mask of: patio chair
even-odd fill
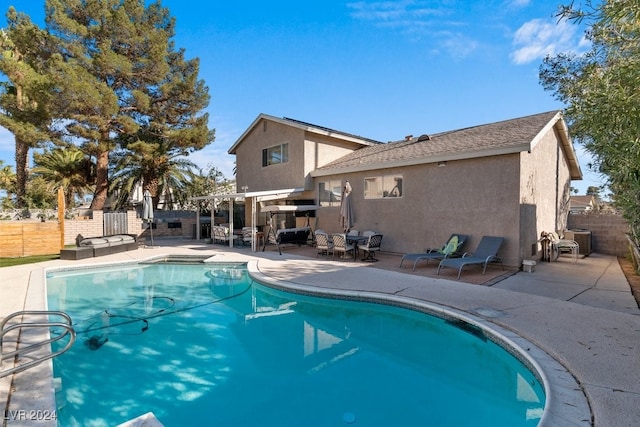
[[[335,257],[336,252],[342,254],[342,258],[347,258],[347,253],[355,251],[355,246],[347,242],[345,233],[335,233],[332,235],[333,247],[333,257]],[[355,260],[355,254],[354,257]]]
[[[378,234],[374,234],[369,236],[367,242],[362,244],[358,244],[358,249],[364,251],[366,255],[362,260],[368,262],[376,262],[379,260],[374,257],[375,253],[381,249],[381,243],[384,235]]]
[[[549,235],[551,242],[552,248],[552,253],[551,260],[556,262],[561,252],[570,252],[572,256],[573,262],[576,263],[578,259],[579,253],[579,245],[576,241],[562,238],[556,233],[552,231]]]
[[[329,253],[333,253],[333,243],[328,234],[321,230],[316,230],[315,234],[317,253],[316,257],[321,254],[329,256]]]
[[[251,246],[252,242],[253,231],[257,232],[257,228],[247,227],[243,227],[242,230],[242,240],[243,246],[247,246],[245,245]]]
[[[457,278],[459,281],[462,269],[465,265],[479,264],[483,264],[483,275],[486,271],[486,267],[489,262],[499,262],[504,270],[501,258],[498,257],[497,254],[504,241],[504,237],[483,236],[475,251],[471,254],[466,253],[460,258],[446,258],[441,260],[437,272],[438,276],[442,267],[457,268],[458,270]]]
[[[441,247],[436,249],[428,249],[423,253],[409,253],[404,255],[401,260],[400,267],[402,267],[402,265],[405,260],[410,261],[414,261],[413,270],[414,272],[419,261],[424,260],[428,261],[431,260],[439,260],[460,256],[460,252],[466,242],[468,236],[454,233],[449,238],[445,244]]]

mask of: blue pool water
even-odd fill
[[[202,425],[221,426],[462,426],[537,426],[544,408],[545,396],[540,382],[522,363],[476,330],[455,326],[445,320],[407,309],[371,303],[318,298],[283,292],[250,281],[244,265],[219,265],[148,264],[61,271],[47,274],[48,309],[66,311],[73,318],[79,339],[70,351],[54,359],[54,376],[61,378],[61,389],[57,393],[59,425],[66,426],[113,426],[151,411],[166,426]]]

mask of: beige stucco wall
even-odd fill
[[[305,188],[309,189],[313,189],[313,178],[310,176],[311,172],[335,160],[344,156],[358,148],[356,145],[330,137],[308,132],[304,144],[304,167],[306,180],[305,181]]]
[[[236,149],[238,189],[246,185],[252,191],[300,187],[307,189],[304,198],[317,199],[317,186],[319,181],[349,179],[354,191],[355,228],[361,231],[374,230],[384,234],[383,250],[398,253],[422,251],[426,248],[439,246],[454,232],[470,235],[465,249],[474,250],[483,235],[504,236],[506,241],[499,254],[507,265],[520,266],[521,260],[540,257],[538,241],[540,232],[564,229],[568,207],[570,179],[567,160],[558,144],[559,138],[554,128],[534,144],[533,151],[465,160],[449,161],[445,167],[429,164],[312,178],[310,172],[356,148],[355,143],[276,122],[263,120],[255,125]],[[364,200],[364,178],[395,173],[403,174],[403,197],[372,200]],[[312,220],[312,225],[330,232],[340,232],[339,207],[324,207],[317,212],[317,220]],[[289,142],[289,163],[262,167],[262,149]]]
[[[565,229],[568,212],[571,180],[569,172],[567,159],[559,144],[559,137],[555,128],[549,132],[543,136],[530,153],[526,152],[521,153],[521,174],[520,178],[521,196],[521,226],[520,240],[521,258],[526,259],[538,259],[541,255],[541,248],[538,242],[542,231],[550,232]]]
[[[245,136],[245,140],[236,148],[237,182],[237,189],[247,185],[250,191],[254,191],[301,187],[305,186],[305,177],[303,160],[304,156],[304,131],[295,127],[285,126],[276,122],[262,120]],[[289,143],[289,162],[265,167],[262,166],[262,150],[271,147],[285,143]]]
[[[419,252],[430,247],[440,247],[453,232],[470,235],[466,248],[473,251],[483,235],[503,236],[506,240],[500,253],[506,264],[519,265],[519,154],[514,154],[470,160],[450,161],[444,168],[433,164],[381,170],[376,172],[355,173],[348,176],[317,178],[316,182],[327,179],[348,179],[353,188],[353,206],[355,218],[354,228],[362,231],[371,229],[384,234],[383,250],[396,253]],[[403,197],[371,200],[365,200],[363,194],[365,177],[398,172],[403,175]],[[340,232],[339,207],[326,207],[318,211],[318,227],[331,232]]]
[[[309,174],[314,170],[357,149],[360,145],[337,138],[308,131],[269,120],[263,119],[253,127],[236,149],[237,181],[237,189],[247,186],[252,191],[274,190],[288,188],[302,188],[313,190],[313,181]],[[289,143],[289,162],[282,164],[262,167],[262,150],[271,147],[285,143]]]

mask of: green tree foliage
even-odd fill
[[[50,191],[50,184],[41,177],[39,176],[34,176],[28,180],[25,194],[26,210],[24,216],[29,218],[28,209],[57,209],[57,193]]]
[[[16,206],[13,201],[13,194],[15,194],[16,188],[16,177],[11,166],[5,165],[4,161],[0,160],[0,190],[4,191],[6,195],[2,200],[2,205],[0,206],[4,209],[12,209]]]
[[[158,148],[170,149],[165,155],[169,158],[202,148],[212,141],[213,135],[207,128],[208,117],[204,114],[198,115],[199,111],[208,105],[207,89],[202,82],[197,80],[198,61],[184,61],[182,51],[175,51],[172,39],[174,35],[174,20],[158,1],[146,6],[144,0],[47,0],[46,15],[47,29],[58,41],[57,61],[55,70],[60,92],[55,105],[68,121],[66,129],[71,137],[82,142],[83,151],[96,159],[96,186],[92,205],[92,209],[102,209],[108,194],[109,154],[121,144],[124,150],[138,154],[138,158],[158,154]],[[157,191],[151,194],[157,199],[159,185],[153,176],[143,176],[144,186]]]
[[[155,210],[162,195],[164,203],[163,209],[182,208],[187,202],[188,193],[186,189],[192,181],[195,175],[193,171],[197,168],[195,164],[184,158],[179,150],[168,149],[169,142],[164,144],[156,144],[142,143],[136,144],[137,149],[133,151],[121,150],[114,153],[113,158],[112,180],[110,186],[110,192],[115,195],[116,208],[120,208],[128,205],[134,191],[138,188],[145,190],[150,189]]]
[[[597,186],[589,186],[586,191],[586,195],[590,195],[596,197],[598,200],[600,197],[601,187]]]
[[[75,206],[76,198],[83,200],[86,193],[93,190],[92,184],[95,179],[95,166],[77,147],[63,149],[56,149],[40,154],[35,153],[34,158],[35,167],[31,171],[36,175],[42,178],[48,185],[50,192],[56,192],[58,187],[62,187],[65,192],[65,206],[68,208]]]
[[[197,197],[205,195],[222,194],[230,194],[234,192],[235,188],[235,181],[230,181],[225,178],[222,172],[212,165],[208,165],[206,170],[200,170],[198,174],[194,176],[192,180],[185,190],[188,197]],[[217,209],[222,202],[220,199],[205,199],[203,200],[194,200],[188,201],[184,207],[190,209],[197,210],[202,213],[212,213]]]
[[[160,85],[145,91],[150,102],[148,112],[135,114],[136,122],[141,123],[139,130],[135,135],[124,135],[120,141],[121,150],[116,157],[117,161],[116,167],[119,183],[114,188],[121,187],[121,196],[132,190],[127,186],[120,186],[128,171],[132,171],[135,179],[128,181],[141,186],[143,190],[150,190],[156,208],[162,194],[164,207],[183,206],[186,202],[184,189],[194,175],[196,165],[184,158],[193,152],[202,149],[214,139],[214,132],[207,129],[208,115],[198,113],[208,105],[209,97],[207,89],[203,82],[198,80],[199,60],[186,61],[182,50],[175,52],[171,48],[171,54],[167,57],[170,71]]]
[[[47,34],[30,21],[29,17],[16,11],[12,6],[7,13],[8,27],[0,32],[0,73],[4,74],[8,80],[0,83],[0,125],[10,131],[15,138],[16,184],[16,207],[21,208],[26,207],[25,196],[28,172],[28,155],[31,148],[37,147],[51,139],[47,129],[51,121],[51,114],[49,110],[49,101],[51,96],[52,83],[46,72],[49,55],[49,40]]]
[[[588,2],[584,9],[578,10],[570,6],[562,7],[560,17],[588,24],[587,36],[593,47],[584,55],[563,54],[546,58],[540,70],[541,82],[546,89],[555,92],[556,97],[567,105],[565,114],[572,134],[594,156],[596,169],[606,176],[616,204],[622,211],[637,239],[640,234],[640,3],[631,0],[601,2],[595,6]]]

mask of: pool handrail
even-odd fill
[[[67,313],[60,311],[50,311],[28,310],[13,313],[3,319],[0,323],[0,368],[2,368],[3,360],[30,353],[45,346],[64,338],[68,335],[70,336],[68,343],[61,349],[55,352],[49,352],[45,355],[37,357],[30,361],[13,367],[9,369],[0,371],[0,378],[23,371],[55,357],[69,350],[75,342],[76,338],[76,332],[72,324],[71,318]],[[23,348],[17,348],[18,340],[16,342],[16,350],[9,352],[5,354],[3,349],[4,339],[5,335],[13,330],[25,328],[51,328],[58,327],[65,330],[58,335],[51,337],[51,331],[49,330],[49,338],[35,343]],[[55,322],[51,321],[35,322],[28,322],[24,321],[5,327],[10,320],[20,316],[56,316],[61,317],[63,321]]]

